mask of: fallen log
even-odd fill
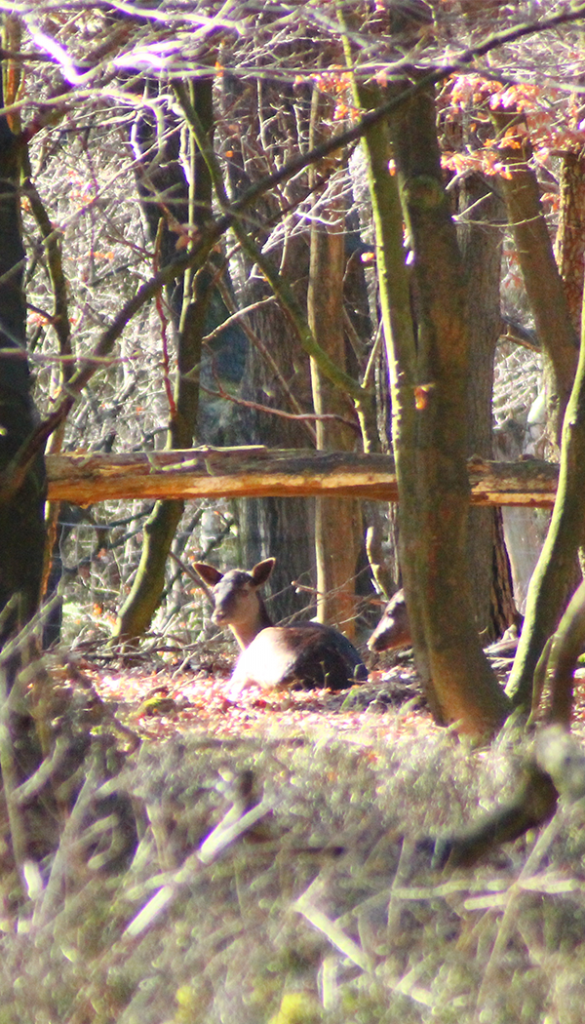
[[[257,446],[230,448],[203,447],[191,450],[117,454],[79,453],[46,456],[49,500],[64,500],[82,507],[106,500],[155,499],[183,499],[285,496],[342,496],[384,501],[398,501],[398,492],[393,458],[385,455],[303,450],[280,450]],[[559,466],[534,459],[524,459],[514,463],[492,462],[474,458],[468,462],[472,505],[502,505],[541,508],[552,508],[556,493]]]

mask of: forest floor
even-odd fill
[[[370,671],[367,682],[343,691],[318,690],[264,691],[253,686],[242,692],[234,692],[230,684],[231,658],[221,655],[211,663],[197,665],[194,670],[174,669],[161,666],[148,675],[140,666],[106,671],[90,663],[82,667],[102,699],[117,708],[126,725],[134,729],[141,738],[151,740],[166,739],[175,734],[203,730],[219,739],[232,739],[259,732],[276,721],[292,729],[318,727],[326,722],[342,735],[349,735],[356,730],[370,732],[373,740],[389,730],[422,734],[437,729],[428,713],[411,659]]]
[[[585,806],[561,807],[549,824],[495,849],[472,868],[433,867],[428,839],[465,828],[516,793],[529,747],[522,729],[507,727],[489,749],[477,749],[431,721],[408,658],[371,670],[368,682],[344,692],[232,693],[229,678],[231,659],[224,651],[184,649],[122,664],[104,650],[80,656],[61,677],[108,710],[94,729],[94,752],[81,768],[82,788],[59,833],[59,849],[48,854],[24,902],[3,882],[0,924],[0,1024],[244,1024],[476,1024],[487,1019],[492,1024],[582,1024],[585,999]],[[585,740],[585,699],[577,682],[575,732]]]
[[[208,657],[193,659],[182,657],[178,665],[170,666],[161,659],[149,669],[143,664],[119,666],[115,659],[111,669],[90,660],[82,660],[79,665],[102,699],[119,712],[124,721],[140,738],[154,741],[194,730],[204,730],[220,739],[259,733],[276,720],[289,727],[317,727],[327,722],[343,736],[358,730],[364,735],[369,732],[374,740],[388,733],[418,735],[422,741],[426,735],[444,731],[435,725],[428,710],[413,663],[412,652],[392,653],[375,657],[366,682],[343,691],[317,690],[267,691],[252,687],[242,692],[234,692],[229,680],[234,657],[217,646]],[[573,729],[585,739],[585,671],[584,667],[575,674]],[[490,659],[501,684],[505,685],[513,661],[512,657]],[[193,668],[185,667],[192,660]]]

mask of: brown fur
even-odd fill
[[[403,590],[398,590],[386,606],[381,619],[368,642],[369,649],[378,653],[403,647],[411,647],[413,642],[405,599]],[[488,650],[497,653],[506,649],[506,643],[513,648],[517,643],[517,638],[523,622],[523,617],[517,613],[516,620],[504,634],[500,641],[490,646]]]
[[[403,590],[399,590],[387,604],[381,619],[368,642],[369,649],[376,652],[381,652],[413,645],[405,599]]]

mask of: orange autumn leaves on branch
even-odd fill
[[[545,89],[541,86],[522,83],[507,86],[475,74],[453,76],[443,91],[439,101],[442,108],[446,144],[443,154],[443,166],[458,175],[472,169],[490,175],[511,176],[501,157],[500,147],[504,144],[506,148],[521,148],[525,137],[529,136],[534,158],[538,163],[545,165],[551,157],[568,151],[580,152],[585,145],[585,123],[582,106],[576,97],[567,98],[566,103],[558,102],[567,94],[559,89]],[[498,110],[518,114],[518,120],[509,125],[501,138],[495,135],[490,113]],[[469,121],[468,130],[471,141],[462,142],[462,121],[464,116]]]

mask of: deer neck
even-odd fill
[[[248,621],[230,624],[231,629],[241,649],[248,648],[258,634],[265,628],[274,625],[261,598],[259,598],[257,614]]]

